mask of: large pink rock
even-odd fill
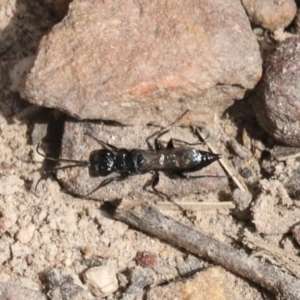
[[[215,114],[220,114],[237,99],[242,98],[246,90],[254,87],[261,75],[261,61],[258,45],[252,32],[248,20],[239,0],[196,1],[192,0],[171,1],[167,0],[157,1],[137,0],[100,1],[76,0],[71,3],[67,17],[53,28],[52,32],[41,41],[35,64],[27,78],[25,96],[33,103],[62,110],[80,119],[96,119],[113,120],[126,124],[145,124],[150,123],[164,125],[172,120],[186,109],[190,110],[189,123],[198,124],[211,121]]]

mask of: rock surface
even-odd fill
[[[271,135],[277,140],[291,146],[300,146],[300,98],[299,100],[300,88],[299,78],[300,72],[300,37],[294,37],[288,39],[281,43],[273,53],[269,55],[265,62],[264,73],[262,79],[257,87],[256,92],[253,98],[253,107],[258,121],[265,131]]]
[[[42,5],[47,6],[49,9],[57,18],[62,19],[67,13],[69,5],[72,1],[73,0],[38,0],[38,2]]]
[[[234,278],[234,276],[220,267],[212,267],[196,275],[183,282],[181,281],[153,288],[148,294],[147,299],[153,300],[156,299],[162,299],[169,300],[178,299],[207,300],[216,299],[220,300],[239,299],[251,300],[246,294],[246,291],[251,289],[248,283],[247,283],[241,279]],[[240,285],[240,290],[234,290],[232,287],[237,285],[238,282],[243,284],[243,290]],[[180,295],[180,298],[177,296]]]
[[[159,129],[149,126],[125,126],[125,127],[73,122],[66,122],[64,130],[64,138],[61,157],[66,158],[84,160],[88,160],[91,151],[103,148],[91,136],[115,146],[119,148],[136,149],[149,149],[146,143],[146,138],[148,137]],[[157,195],[153,193],[151,186],[153,174],[147,173],[142,175],[129,176],[126,180],[112,182],[91,194],[90,197],[94,199],[109,200],[127,197],[140,200],[162,200]],[[198,194],[204,191],[217,191],[224,189],[228,186],[228,179],[223,177],[219,178],[211,178],[207,177],[190,180],[178,178],[170,178],[159,171],[159,181],[156,186],[157,190],[166,194],[170,197],[180,197],[192,194]],[[110,176],[115,177],[120,175],[114,173],[106,177],[90,177],[88,168],[77,167],[59,170],[57,175],[59,179],[63,184],[67,191],[77,195],[85,196],[95,189],[102,181]],[[191,143],[199,143],[199,141],[191,132],[190,128],[182,128],[175,126],[170,132],[159,139],[166,145],[171,136]],[[214,162],[209,166],[197,172],[192,175],[216,175],[223,176],[225,175],[218,162]],[[153,145],[153,138],[149,141]],[[183,146],[175,144],[175,147]],[[202,150],[208,151],[202,147]],[[143,187],[147,185],[146,189]]]
[[[94,119],[113,120],[126,124],[145,124],[150,123],[164,125],[186,109],[192,111],[190,123],[197,124],[211,121],[215,114],[221,114],[233,103],[233,99],[241,99],[246,90],[254,87],[261,75],[261,61],[258,46],[243,8],[238,0],[231,1],[225,0],[196,2],[191,0],[171,2],[166,0],[155,2],[143,0],[135,1],[95,2],[74,0],[70,5],[68,16],[61,22],[55,26],[50,34],[44,37],[40,45],[35,64],[27,78],[25,93],[28,100],[39,105],[56,108],[80,119]]]
[[[250,21],[257,25],[261,26],[272,31],[278,28],[283,28],[290,24],[293,20],[296,14],[297,8],[296,4],[294,0],[259,0],[261,1],[253,0],[242,0],[242,3],[249,17]]]
[[[36,151],[36,146],[45,136],[44,128],[53,117],[47,117],[46,110],[37,109],[19,98],[19,94],[10,90],[9,71],[25,57],[35,56],[41,37],[50,32],[53,24],[53,15],[48,11],[46,6],[40,6],[37,1],[23,0],[2,0],[0,7],[0,99],[0,163],[1,167],[0,186],[0,294],[5,300],[50,299],[84,299],[85,295],[97,300],[77,281],[86,269],[98,265],[109,265],[116,270],[119,284],[118,291],[109,298],[120,298],[132,281],[128,273],[136,269],[135,254],[139,251],[148,251],[157,257],[155,267],[157,288],[162,288],[178,280],[180,276],[190,277],[197,269],[207,268],[207,262],[197,258],[187,259],[187,253],[155,237],[145,234],[109,217],[99,209],[100,202],[74,197],[62,191],[56,181],[49,179],[40,181],[36,195],[29,190],[35,190],[35,184],[41,177],[40,169],[43,159]],[[270,139],[258,125],[247,98],[237,102],[226,112],[228,117],[220,119],[215,118],[213,124],[218,124],[220,131],[211,133],[225,157],[232,156],[234,165],[238,158],[242,164],[235,164],[239,167],[246,161],[252,173],[252,178],[246,179],[246,184],[253,189],[254,199],[263,192],[258,182],[264,178],[268,178],[272,191],[277,180],[283,183],[290,178],[289,174],[298,174],[299,164],[298,157],[279,162],[264,155],[270,149]],[[182,213],[178,211],[164,210],[164,214],[198,230],[230,246],[244,250],[249,254],[256,255],[255,251],[261,252],[259,248],[252,250],[241,240],[241,233],[247,230],[254,234],[260,234],[253,225],[253,215],[249,212],[238,218],[232,212],[212,209]],[[281,202],[282,198],[275,195],[276,200],[270,211],[262,210],[259,217],[259,204],[254,219],[264,231],[263,219],[278,224],[287,230],[284,234],[261,234],[262,239],[284,252],[284,258],[297,255],[300,243],[299,216],[292,225],[286,214],[299,207],[299,196],[295,196],[294,205],[287,211]],[[235,296],[231,299],[256,300],[274,300],[274,295],[268,294],[260,287],[227,272],[232,277],[220,276],[220,271],[215,277],[207,275],[208,283],[212,285],[216,282],[229,287]],[[231,193],[228,189],[228,193],[194,195],[193,201],[231,201]],[[32,223],[35,227],[35,231],[31,239],[25,244],[17,240],[19,231]],[[242,151],[225,151],[226,145],[234,139],[246,147]],[[129,136],[125,135],[118,141],[113,139],[113,135],[107,140],[114,144],[129,147]],[[276,268],[282,266],[275,257],[268,256],[265,260]],[[86,158],[79,145],[72,156]],[[48,270],[59,270],[60,267],[72,269],[51,275]],[[142,189],[141,179],[137,177],[136,190]],[[57,135],[57,126],[50,123],[49,127]],[[70,138],[76,139],[76,131],[72,131]],[[86,143],[79,132],[79,142]],[[87,152],[98,146],[95,142]],[[137,139],[136,135],[131,134],[131,141]],[[98,138],[106,138],[101,135],[100,126]],[[181,113],[172,116],[171,122]],[[33,127],[40,127],[31,133]],[[143,140],[141,146],[147,148]],[[294,260],[293,266],[299,266]],[[195,286],[201,293],[201,287]],[[24,286],[30,290],[24,292]],[[218,166],[217,162],[211,166]],[[150,269],[138,267],[143,270]]]
[[[287,194],[283,186],[280,182],[276,181],[272,181],[271,183],[264,179],[260,182],[263,192],[258,196],[256,200],[252,205],[251,209],[253,221],[257,231],[261,234],[279,234],[285,232],[295,224],[299,218],[300,210],[299,208],[294,206],[291,200]]]
[[[299,35],[300,31],[300,9],[297,9],[297,12],[293,22],[293,26],[295,31],[295,33]]]
[[[87,289],[81,282],[78,275],[74,273],[71,269],[61,267],[53,269],[46,274],[46,278],[48,291],[48,295],[54,300],[66,299],[73,300],[90,300],[94,298],[92,296]]]
[[[0,282],[0,299],[7,300],[11,299],[18,300],[29,300],[27,299],[36,300],[45,300],[48,298],[41,291],[29,289],[21,286],[19,284],[15,284],[6,282]]]

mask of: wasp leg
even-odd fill
[[[156,185],[158,184],[159,180],[159,174],[156,170],[153,175],[151,179],[144,185],[143,190],[145,190],[150,193],[155,194],[159,197],[163,199],[166,199],[173,204],[182,212],[185,217],[187,217],[186,211],[178,204],[171,199],[168,195],[156,189]],[[152,191],[148,190],[147,191],[147,187],[151,184]]]
[[[205,175],[207,174],[199,175],[186,175],[182,173],[170,173],[173,175],[177,176],[179,178],[185,179],[189,179],[206,178],[220,178],[224,177],[228,178],[228,176],[216,175]]]
[[[105,148],[108,149],[110,149],[114,151],[118,151],[120,149],[118,148],[117,147],[112,145],[97,138],[90,133],[87,133],[88,137],[89,136]]]
[[[105,179],[94,189],[86,195],[83,197],[87,197],[89,196],[101,188],[111,183],[111,182],[118,181],[122,181],[128,178],[127,174],[126,176],[122,175],[124,176],[118,176]]]
[[[174,204],[183,214],[183,215],[187,217],[186,212],[182,207],[175,202],[166,194],[156,189],[156,185],[158,184],[159,180],[159,173],[157,172],[155,172],[153,177],[152,178],[152,188],[153,192],[148,191],[148,192],[153,193],[160,197],[161,198],[165,198],[170,202]]]
[[[155,194],[161,198],[165,198],[169,201],[171,201],[171,198],[169,196],[162,192],[156,189],[156,187],[159,182],[159,173],[157,172],[155,172],[154,177],[152,184],[152,189]]]
[[[203,143],[189,143],[178,139],[172,138],[171,138],[168,143],[166,148],[168,149],[172,149],[176,147],[174,147],[174,142],[178,144],[180,144],[190,146],[203,145]]]
[[[163,145],[158,141],[158,138],[167,133],[168,131],[169,133],[170,128],[166,130],[163,129],[163,131],[161,130],[157,132],[156,132],[148,137],[147,136],[146,142],[150,150],[153,150],[155,149],[157,151],[161,149],[163,149]],[[153,137],[156,136],[155,140],[154,141],[154,146],[155,146],[154,149],[153,148],[153,147],[150,143],[149,140]]]
[[[154,150],[152,145],[151,144],[149,140],[154,136],[157,134],[155,133],[151,135],[146,138],[146,142],[148,147],[150,150]]]
[[[150,193],[155,194],[160,198],[165,199],[165,198],[169,201],[171,201],[171,198],[169,196],[162,192],[156,189],[156,186],[159,182],[159,173],[155,171],[151,179],[143,186],[143,190],[144,190]],[[147,189],[148,185],[149,187],[151,184],[151,190]]]
[[[169,132],[171,130],[169,129],[163,131],[157,135],[154,141],[155,146],[155,150],[157,151],[163,149],[163,145],[160,143],[158,139],[162,136]]]
[[[169,148],[169,144],[170,144],[173,146],[171,147],[170,148],[174,148],[174,142],[178,144],[179,144],[190,146],[194,146],[201,145],[205,144],[200,142],[196,143],[189,143],[185,141],[173,138],[171,138],[168,143],[167,149],[168,148]]]
[[[175,139],[171,138],[168,143],[166,148],[168,149],[172,149],[175,148],[173,142],[173,140]]]
[[[161,130],[158,132],[156,132],[150,136],[146,139],[146,142],[149,148],[149,149],[153,150],[153,148],[149,141],[152,137],[156,136],[156,138],[154,140],[154,147],[155,145],[154,149],[157,151],[160,150],[164,148],[162,144],[160,143],[158,139],[165,134],[170,131],[170,127],[169,129],[161,131]]]
[[[172,149],[176,147],[174,147],[174,142],[178,144],[181,144],[187,146],[192,146],[203,145],[204,143],[199,142],[195,143],[191,143],[181,140],[173,138],[170,138],[169,142],[168,143],[166,148],[168,149]],[[160,147],[158,140],[158,138],[167,133],[170,129],[169,129],[160,133],[155,139],[155,146],[156,150],[162,149],[162,147]]]
[[[174,124],[175,124],[181,119],[188,113],[188,110],[185,111],[185,112],[174,121],[172,123],[158,131],[152,134],[148,137],[147,136],[146,142],[150,150],[154,150],[152,145],[150,144],[149,140],[155,136],[156,136],[155,141],[154,139],[155,149],[156,151],[161,149],[164,147],[160,144],[162,143],[159,143],[158,138],[167,133],[171,128]]]

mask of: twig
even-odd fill
[[[208,258],[215,263],[220,265],[232,272],[238,275],[248,279],[258,284],[283,299],[290,300],[300,300],[300,281],[293,277],[265,263],[260,262],[258,259],[251,259],[242,251],[234,249],[211,238],[206,236],[200,232],[183,225],[172,219],[161,214],[154,208],[146,204],[137,205],[123,200],[113,213],[115,218],[150,234],[160,238],[172,244],[187,250],[202,257]]]
[[[292,274],[298,278],[300,277],[300,259],[298,256],[289,254],[283,249],[280,248],[274,245],[270,244],[266,242],[258,236],[255,235],[250,233],[251,232],[246,231],[244,235],[244,240],[243,242],[249,247],[252,249],[255,248],[268,254],[275,258],[276,262],[281,266],[286,269]]]
[[[170,202],[162,201],[157,201],[155,206],[159,209],[177,210],[181,210],[177,207],[179,206],[183,209],[185,210],[194,211],[213,209],[217,210],[218,209],[234,209],[235,207],[234,203],[229,201],[225,202],[204,202],[184,201],[173,201],[177,204],[175,206],[174,203]]]
[[[278,161],[284,161],[288,159],[289,158],[296,158],[300,156],[300,148],[283,146],[275,146],[271,153],[274,158]]]

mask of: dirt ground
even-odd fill
[[[0,2],[0,79],[0,165],[0,282],[13,283],[30,289],[52,291],[49,297],[56,300],[48,275],[51,270],[69,270],[70,274],[81,276],[91,266],[99,265],[109,267],[117,276],[117,292],[109,295],[106,299],[118,299],[129,284],[128,272],[137,265],[135,258],[138,251],[148,251],[156,257],[156,282],[165,284],[178,280],[181,266],[199,264],[201,269],[211,265],[207,261],[199,259],[154,237],[147,235],[109,217],[100,209],[103,201],[72,196],[68,191],[73,188],[80,190],[79,183],[89,190],[87,171],[83,170],[83,179],[72,169],[57,174],[61,182],[48,178],[41,180],[35,190],[42,173],[43,159],[36,151],[37,143],[45,137],[48,129],[48,143],[59,143],[63,125],[67,126],[60,114],[51,110],[34,107],[22,100],[17,92],[11,91],[12,68],[23,58],[34,54],[41,38],[57,21],[47,8],[26,0],[9,0]],[[219,202],[226,201],[234,203],[237,209],[216,209],[188,211],[185,215],[175,210],[163,210],[165,214],[206,234],[223,243],[237,247],[244,247],[250,254],[250,249],[265,261],[279,266],[296,277],[300,275],[299,262],[284,262],[279,254],[275,259],[273,248],[283,250],[286,257],[298,257],[300,248],[294,228],[300,218],[299,195],[296,187],[299,166],[299,160],[293,156],[278,162],[272,154],[275,142],[258,125],[251,107],[251,94],[242,99],[226,111],[223,118],[215,120],[208,129],[210,133],[210,141],[241,175],[240,179],[253,197],[251,202],[243,201],[233,180],[229,178],[217,180],[206,188],[197,192],[197,201]],[[273,295],[257,285],[228,273],[223,279],[237,299],[274,299]],[[149,178],[136,177],[130,182],[116,183],[109,200],[113,199],[118,190],[126,191],[136,187],[140,188]],[[107,140],[113,144],[118,132],[125,130],[115,126],[113,130],[107,129]],[[68,150],[70,141],[67,135],[62,144],[62,156],[70,158]],[[84,158],[92,146],[88,144],[84,150],[78,148],[78,153],[71,153],[78,159]],[[263,238],[265,249],[253,242],[252,236]],[[74,136],[73,143],[79,147],[82,142],[79,133]],[[186,135],[187,129],[175,129],[179,138]],[[148,127],[137,131],[152,132],[158,128]],[[218,165],[213,168],[222,175],[226,174]],[[243,231],[250,232],[248,240],[244,239]],[[147,197],[138,192],[135,197]],[[292,188],[287,182],[296,181]],[[157,299],[155,295],[149,295],[149,299]],[[186,200],[196,200],[194,195]],[[103,193],[98,198],[105,198]],[[98,124],[102,129],[104,125]]]

